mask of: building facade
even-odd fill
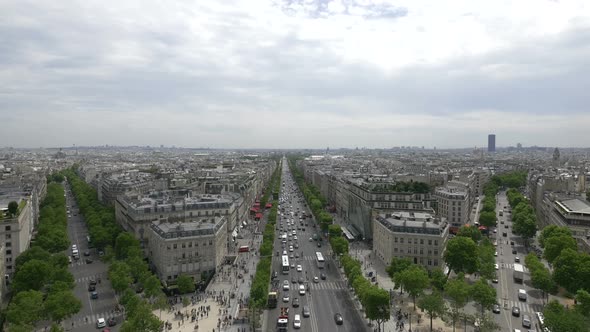
[[[148,255],[150,263],[156,274],[163,283],[168,286],[175,284],[176,279],[182,274],[190,276],[196,282],[200,281],[204,275],[213,274],[224,261],[228,251],[226,245],[228,240],[227,219],[223,216],[212,216],[204,218],[190,222],[151,222],[148,232]]]
[[[449,227],[447,222],[436,218],[432,215],[428,213],[418,213],[403,211],[399,211],[391,213],[377,215],[373,223],[374,232],[373,247],[374,254],[387,265],[391,263],[392,258],[409,258],[413,263],[422,265],[429,270],[436,268],[440,268],[444,267],[443,256],[449,233]]]
[[[495,134],[491,134],[489,135],[488,136],[488,152],[495,152],[496,150],[496,136]]]
[[[21,198],[19,201],[19,212],[17,216],[11,217],[6,214],[7,209],[3,207],[0,212],[3,216],[0,220],[0,238],[3,243],[2,246],[4,250],[5,274],[11,276],[14,272],[14,267],[15,259],[23,252],[28,249],[31,241],[35,223],[34,218],[32,205],[30,199]]]
[[[446,187],[440,187],[435,189],[434,196],[438,202],[437,207],[439,216],[449,222],[452,227],[460,227],[467,223],[469,219],[469,195],[463,188],[452,186],[448,186]]]

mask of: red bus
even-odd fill
[[[249,246],[240,246],[238,251],[241,252],[249,252]]]

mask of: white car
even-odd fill
[[[293,246],[289,246],[289,252],[293,252],[294,251]]]
[[[497,264],[495,264],[495,269],[498,270],[499,270],[499,265]]]
[[[301,265],[297,265],[297,270],[298,272],[302,272],[302,266]]]
[[[498,252],[496,251],[494,254],[494,256],[498,257],[496,256],[498,256]]]
[[[303,285],[299,285],[299,294],[301,295],[305,295],[305,286]]]
[[[106,322],[104,318],[98,318],[97,322],[96,323],[97,328],[101,328],[106,327]]]
[[[296,314],[294,317],[293,325],[295,329],[297,329],[301,328],[301,318],[299,314]]]
[[[288,280],[284,280],[283,285],[283,290],[285,291],[289,291],[290,289],[290,285]]]

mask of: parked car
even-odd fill
[[[343,323],[343,318],[341,314],[340,313],[336,313],[334,316],[335,323],[338,325],[342,325]]]

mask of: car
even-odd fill
[[[498,270],[499,270],[499,265],[497,264],[495,264],[495,269]]]
[[[511,311],[512,315],[512,316],[519,317],[520,315],[520,311],[519,307],[515,306],[513,306]]]
[[[293,263],[291,263],[290,266],[293,270],[295,268],[295,264]]]
[[[293,298],[292,302],[292,306],[295,307],[299,307],[300,305],[299,298]]]
[[[304,282],[305,282],[303,277],[301,275],[298,279],[298,283],[300,284],[304,284]]]
[[[294,258],[294,254],[292,252],[289,256],[289,258],[293,259]]]
[[[106,323],[105,319],[101,317],[97,319],[96,324],[97,328],[102,328],[106,327]]]
[[[273,271],[272,275],[272,279],[276,279],[278,276],[278,272],[277,271]]]
[[[498,257],[496,256],[498,256],[498,252],[496,251],[495,250],[494,256]]]
[[[326,280],[326,274],[322,273],[321,273],[320,277],[322,280]]]
[[[90,264],[93,263],[93,260],[89,258],[86,258],[85,261],[86,264]]]
[[[500,307],[500,305],[498,304],[494,304],[493,309],[492,308],[493,313],[495,313],[499,314],[501,312]]]
[[[288,303],[290,300],[290,298],[289,293],[286,293],[284,294],[282,299],[284,303]]]
[[[91,299],[98,299],[98,293],[96,291],[92,291],[91,294]]]
[[[313,277],[313,282],[315,283],[319,283],[319,278],[316,276]]]
[[[310,317],[310,310],[309,306],[305,305],[307,306],[303,306],[303,310],[302,313],[303,317]]]
[[[321,241],[320,243],[318,240],[317,247],[321,247],[322,246]]]
[[[85,255],[83,256],[90,256],[90,252],[91,251],[87,250],[86,251],[85,250],[83,254]]]
[[[517,250],[515,249],[513,249],[512,252],[512,254],[517,254]]]
[[[289,249],[290,252],[293,252],[294,251],[293,246],[290,246]]]
[[[302,266],[301,265],[297,265],[296,271],[297,270],[298,272],[302,272]]]
[[[285,291],[289,291],[290,289],[290,285],[288,280],[284,280],[283,283],[283,290]]]
[[[525,314],[522,319],[522,326],[526,328],[531,328],[531,320],[530,316]]]
[[[295,256],[295,258],[300,258],[300,257],[299,253],[296,253]]]
[[[295,243],[294,246],[297,250],[299,247],[298,243]]]
[[[88,291],[91,292],[95,291],[96,290],[96,286],[91,284],[88,286]]]
[[[301,328],[301,316],[298,314],[296,314],[295,316],[294,314],[293,326],[296,330],[297,329]]]
[[[96,285],[97,283],[96,279],[92,278],[89,280],[89,285]]]
[[[497,233],[497,229],[495,229],[494,228],[493,233]]]
[[[499,281],[497,277],[495,277],[492,279],[492,283],[498,283]]]
[[[284,249],[282,255],[284,256],[288,255],[287,251],[285,250]]]
[[[312,236],[311,238],[310,236],[309,241],[312,242],[313,240]]]
[[[296,276],[292,276],[292,280],[290,281],[294,284],[298,282],[297,281]]]
[[[515,262],[518,262],[516,263],[520,262],[520,259],[517,255],[515,258]]]
[[[338,325],[342,325],[343,323],[343,318],[341,314],[340,313],[336,313],[334,316],[335,323]]]
[[[519,289],[518,292],[518,299],[521,301],[527,301],[527,294],[526,290],[522,289]]]

